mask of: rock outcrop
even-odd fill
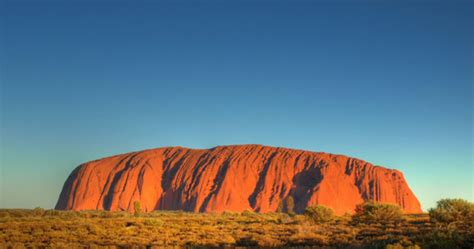
[[[410,189],[401,172],[373,165],[365,161],[340,155],[255,145],[237,145],[235,146],[221,146],[210,149],[191,149],[179,147],[159,148],[109,157],[82,164],[73,171],[65,183],[55,209],[86,210],[122,210],[133,211],[134,202],[139,201],[143,211],[162,210],[180,210],[200,212],[212,212],[253,210],[259,212],[268,212],[277,210],[280,204],[290,196],[294,199],[295,211],[302,212],[307,205],[320,204],[333,208],[336,214],[352,213],[356,205],[366,200],[373,200],[377,202],[397,204],[407,213],[421,213],[420,203]]]

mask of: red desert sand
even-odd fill
[[[405,213],[418,213],[422,212],[419,202],[409,187],[400,171],[373,165],[365,161],[341,155],[256,145],[238,145],[234,146],[220,146],[210,149],[191,149],[179,147],[159,148],[109,157],[82,164],[71,173],[64,185],[55,209],[78,210],[126,210],[132,212],[134,208],[134,202],[139,201],[143,211],[164,210],[181,210],[199,212],[213,212],[253,210],[259,212],[275,212],[281,203],[290,196],[294,199],[295,212],[303,212],[308,205],[320,204],[331,207],[336,214],[353,213],[356,205],[367,200],[400,205]]]

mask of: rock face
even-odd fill
[[[422,211],[419,202],[408,186],[401,172],[373,165],[361,160],[340,155],[255,145],[239,145],[235,146],[221,146],[210,149],[191,149],[179,147],[161,148],[119,155],[92,161],[81,165],[72,172],[65,183],[55,209],[88,210],[122,210],[133,211],[134,202],[139,201],[143,211],[162,210],[182,210],[200,212],[215,212],[253,210],[259,212],[276,211],[281,202],[290,196],[294,198],[295,212],[302,212],[307,205],[320,204],[333,208],[336,214],[352,213],[356,205],[366,200],[373,200],[377,202],[397,204],[407,213],[417,213]]]

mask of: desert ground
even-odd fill
[[[405,215],[389,209],[376,209],[384,205],[374,204],[354,215],[335,216],[325,208],[317,207],[302,214],[277,212],[269,213],[258,213],[247,211],[240,213],[231,212],[217,213],[199,213],[175,211],[156,211],[143,214],[138,206],[135,213],[100,211],[65,211],[37,209],[0,209],[0,243],[2,248],[46,247],[67,248],[73,247],[144,248],[191,247],[208,248],[224,247],[307,248],[472,248],[474,241],[473,220],[469,220],[467,215],[472,215],[472,203],[466,202],[471,211],[447,216],[445,210],[438,208],[439,213],[432,210],[428,213]],[[367,209],[375,207],[372,211]]]

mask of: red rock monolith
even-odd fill
[[[417,213],[422,212],[419,202],[407,184],[402,173],[396,170],[373,165],[365,161],[341,155],[256,145],[237,145],[233,146],[221,146],[210,149],[191,149],[179,147],[170,147],[147,150],[114,156],[85,163],[76,168],[70,175],[65,183],[55,209],[78,210],[120,210],[133,211],[134,201],[140,201],[142,210],[149,212],[153,210],[181,210],[199,212],[212,212],[253,210],[259,212],[267,212],[276,211],[281,202],[290,196],[294,198],[295,212],[303,212],[308,205],[320,204],[333,208],[336,214],[353,213],[356,205],[367,200],[400,205],[405,213]]]

